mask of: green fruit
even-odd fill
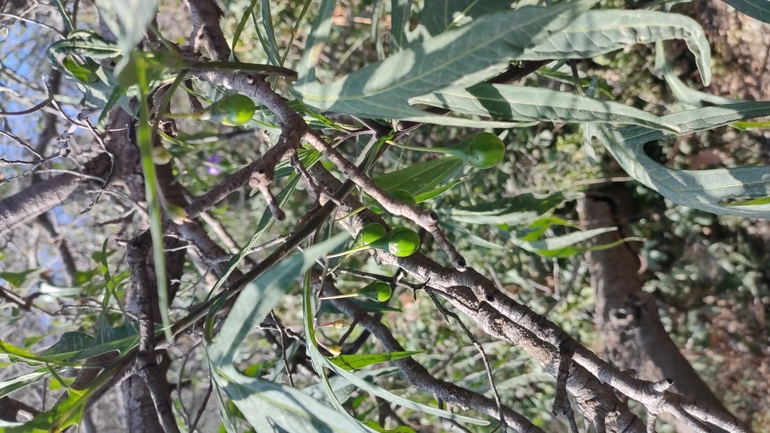
[[[255,104],[249,97],[239,94],[226,96],[226,97],[216,102],[207,108],[208,116],[203,116],[204,119],[216,121],[227,126],[237,126],[248,122],[253,116],[256,110]]]
[[[358,291],[357,295],[364,296],[368,298],[376,301],[383,302],[389,300],[392,295],[392,290],[390,286],[386,283],[380,281],[376,281],[367,285]]]
[[[368,245],[374,248],[385,250],[398,257],[407,257],[413,254],[420,248],[421,242],[419,235],[413,230],[406,228],[400,227],[394,229],[386,235]]]
[[[364,226],[358,235],[358,243],[361,245],[367,246],[381,238],[387,234],[386,230],[381,224],[377,223],[371,223]]]
[[[505,154],[505,145],[501,139],[494,134],[485,132],[470,137],[451,147],[445,148],[444,153],[458,157],[470,166],[481,169],[485,169],[493,167],[499,163],[503,158]]]

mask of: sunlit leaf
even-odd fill
[[[397,359],[414,356],[414,355],[426,353],[425,351],[405,351],[401,352],[395,352],[368,354],[362,354],[342,355],[332,358],[331,357],[331,362],[347,370],[356,370],[361,369],[372,364],[391,361]]]
[[[406,104],[409,98],[440,89],[450,85],[469,85],[474,84],[505,69],[510,61],[529,47],[564,27],[595,4],[596,0],[580,0],[558,4],[547,8],[527,6],[515,10],[485,15],[467,25],[441,34],[420,44],[401,51],[382,61],[367,66],[330,84],[315,82],[301,83],[293,87],[293,92],[306,104],[322,110],[355,114],[362,117],[385,118],[400,118],[427,114]]]
[[[638,10],[592,10],[578,17],[567,26],[544,41],[530,48],[525,49],[521,55],[517,56],[517,60],[537,60],[587,58],[611,52],[637,43],[650,43],[662,40],[683,39],[694,56],[703,84],[708,85],[711,79],[710,61],[711,57],[709,44],[700,25],[691,18],[679,14]]]
[[[473,224],[503,224],[516,225],[528,223],[553,208],[561,204],[565,199],[564,193],[557,192],[547,196],[539,197],[529,193],[509,198],[504,198],[497,201],[464,207],[453,207],[448,212],[450,217],[457,221]]]
[[[629,175],[677,204],[714,213],[758,218],[770,216],[770,204],[738,206],[728,206],[730,200],[770,197],[770,167],[745,167],[704,170],[675,170],[660,164],[648,156],[644,150],[644,144],[669,137],[675,134],[638,127],[616,129],[607,125],[586,125],[591,135],[599,139]],[[734,104],[709,107],[678,112],[664,117],[667,121],[678,124],[682,135],[710,129],[736,121],[770,115],[770,102],[744,102]]]
[[[494,84],[479,84],[466,89],[459,87],[451,87],[428,95],[412,98],[412,102],[448,109],[461,114],[486,116],[498,119],[521,121],[542,121],[572,123],[599,122],[641,125],[656,129],[676,130],[676,125],[668,124],[656,116],[641,110],[618,103],[590,98],[572,93],[540,88]]]
[[[386,191],[398,189],[406,191],[417,197],[421,193],[432,190],[454,174],[457,169],[463,165],[462,161],[458,158],[454,157],[443,157],[411,165],[405,168],[389,173],[384,174],[374,178],[375,183],[381,188]]]

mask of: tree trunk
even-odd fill
[[[641,263],[638,254],[630,243],[625,243],[610,249],[588,253],[588,258],[592,285],[596,292],[595,321],[602,337],[609,361],[620,368],[635,370],[640,378],[648,381],[673,380],[675,391],[727,412],[723,405],[702,380],[678,349],[662,325],[654,296],[642,290],[642,282],[638,272]],[[585,229],[617,226],[619,230],[596,236],[594,244],[607,244],[627,236],[626,229],[618,213],[618,203],[630,202],[630,198],[622,192],[613,192],[613,196],[590,192],[581,204],[581,222]],[[660,416],[670,422],[682,433],[694,431],[672,416]],[[716,431],[723,430],[712,427]]]

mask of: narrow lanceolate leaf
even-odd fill
[[[656,162],[645,153],[644,148],[646,143],[672,136],[673,134],[641,127],[616,129],[608,125],[585,125],[590,134],[602,142],[628,174],[640,182],[678,204],[714,213],[759,218],[770,218],[770,204],[761,204],[741,206],[728,206],[731,200],[752,199],[770,197],[770,167],[746,167],[705,170],[677,170],[668,168]],[[666,121],[678,124],[682,135],[710,129],[737,121],[770,115],[770,102],[745,102],[684,111],[663,117]]]
[[[232,363],[241,343],[256,325],[262,321],[282,297],[287,286],[291,285],[295,278],[311,267],[315,262],[348,238],[346,234],[335,237],[284,260],[246,287],[225,321],[215,340],[206,344],[212,375],[216,382],[243,414],[249,423],[259,432],[277,431],[302,432],[363,432],[367,431],[347,415],[338,412],[294,388],[270,382],[257,377],[249,377],[239,372]]]
[[[443,157],[415,164],[399,170],[379,176],[374,179],[375,183],[382,189],[386,191],[399,189],[408,192],[414,196],[434,189],[453,174],[457,169],[463,165],[462,161],[458,158],[454,157]]]
[[[147,26],[151,24],[155,16],[159,4],[159,0],[124,0],[120,1],[108,0],[96,0],[96,5],[99,10],[100,16],[116,37],[118,47],[125,56],[143,39]]]
[[[758,20],[766,23],[770,23],[770,0],[726,0],[724,1],[737,10]]]
[[[569,25],[546,40],[526,50],[515,59],[520,60],[535,60],[581,58],[587,58],[607,53],[638,43],[652,43],[660,40],[683,39],[694,56],[704,84],[708,85],[711,79],[710,62],[710,48],[700,24],[689,18],[678,14],[650,11],[606,10],[595,10],[586,13],[578,17]]]
[[[483,16],[469,24],[447,32],[348,75],[329,85],[316,82],[303,83],[293,87],[294,94],[306,104],[324,110],[354,114],[362,117],[383,118],[399,118],[420,115],[421,111],[409,106],[406,101],[412,97],[435,91],[450,85],[472,85],[504,69],[512,59],[530,47],[567,25],[593,5],[597,0],[578,0],[544,8],[526,6],[514,11],[502,12]]]
[[[303,54],[297,69],[298,75],[298,83],[311,82],[315,81],[315,67],[318,63],[319,59],[330,33],[332,25],[332,16],[336,0],[322,0],[318,13],[314,19],[310,33],[306,43],[306,48]]]
[[[307,249],[302,254],[294,254],[266,272],[243,290],[239,297],[240,302],[236,303],[230,312],[219,333],[211,344],[207,345],[207,350],[212,364],[218,368],[232,366],[235,355],[241,343],[256,325],[260,323],[283,296],[286,289],[293,282],[297,275],[302,273],[310,267],[318,259],[343,242],[349,236],[337,237]]]
[[[487,14],[504,10],[509,9],[511,5],[511,0],[436,0],[432,1],[427,1],[423,10],[420,24],[424,25],[427,31],[431,36],[435,36],[450,28],[465,24],[471,20]]]
[[[425,351],[404,351],[402,352],[394,352],[367,354],[363,354],[341,355],[330,359],[332,363],[347,370],[356,370],[361,369],[372,364],[391,361],[402,358],[425,353]]]
[[[479,84],[466,89],[454,86],[428,95],[413,98],[412,102],[448,109],[461,114],[485,116],[506,120],[521,121],[544,121],[574,123],[599,122],[640,125],[655,129],[677,131],[677,126],[664,121],[659,117],[638,109],[621,104],[589,98],[571,93],[555,91],[548,89],[496,84]]]
[[[361,389],[376,395],[386,400],[407,408],[450,419],[460,422],[464,422],[479,425],[489,425],[487,421],[455,414],[451,412],[415,402],[399,396],[368,382],[354,374],[335,364],[329,359],[324,357],[323,360],[326,366]]]
[[[452,220],[473,224],[502,224],[517,225],[531,222],[551,209],[559,205],[566,199],[562,191],[543,197],[537,197],[532,194],[522,194],[514,197],[501,199],[495,202],[472,206],[452,208],[449,213]]]
[[[105,40],[98,34],[86,31],[77,31],[69,35],[67,39],[58,41],[50,45],[47,50],[47,58],[58,65],[59,60],[70,55],[79,55],[93,59],[101,59],[117,57],[120,53],[119,47]]]
[[[509,239],[512,244],[525,250],[546,257],[569,257],[579,253],[590,247],[579,248],[573,246],[578,243],[588,240],[600,234],[617,230],[617,227],[609,227],[571,233],[563,236],[562,236],[533,241],[526,241],[513,237]]]
[[[391,0],[391,20],[392,24],[391,29],[391,38],[392,52],[396,52],[405,48],[409,41],[408,38],[408,26],[411,10],[413,0]]]
[[[705,103],[715,105],[731,104],[739,102],[738,100],[723,97],[696,90],[689,87],[683,82],[676,75],[671,65],[666,59],[664,46],[662,41],[656,42],[655,72],[660,76],[661,74],[677,100],[688,108],[701,108]]]

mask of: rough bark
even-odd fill
[[[5,235],[17,226],[33,219],[57,206],[62,204],[85,186],[93,182],[82,176],[68,173],[64,173],[39,182],[15,194],[0,201],[0,235]],[[99,176],[105,174],[109,166],[109,157],[105,154],[101,154],[86,164],[85,173],[91,176]]]
[[[655,299],[652,295],[642,290],[642,281],[638,272],[641,263],[637,253],[631,244],[625,243],[610,249],[588,253],[588,259],[592,285],[596,291],[595,321],[602,337],[609,362],[623,369],[634,369],[641,379],[655,382],[668,378],[674,381],[673,387],[677,392],[727,412],[721,402],[701,379],[671,339],[661,322]],[[621,191],[616,189],[612,194],[590,193],[581,204],[581,221],[586,229],[618,226],[618,231],[603,234],[595,238],[594,244],[607,244],[629,235],[618,213],[618,204],[631,200]],[[661,416],[665,420],[672,423],[680,433],[693,431],[676,418],[669,416]],[[714,427],[718,431],[724,431]]]

